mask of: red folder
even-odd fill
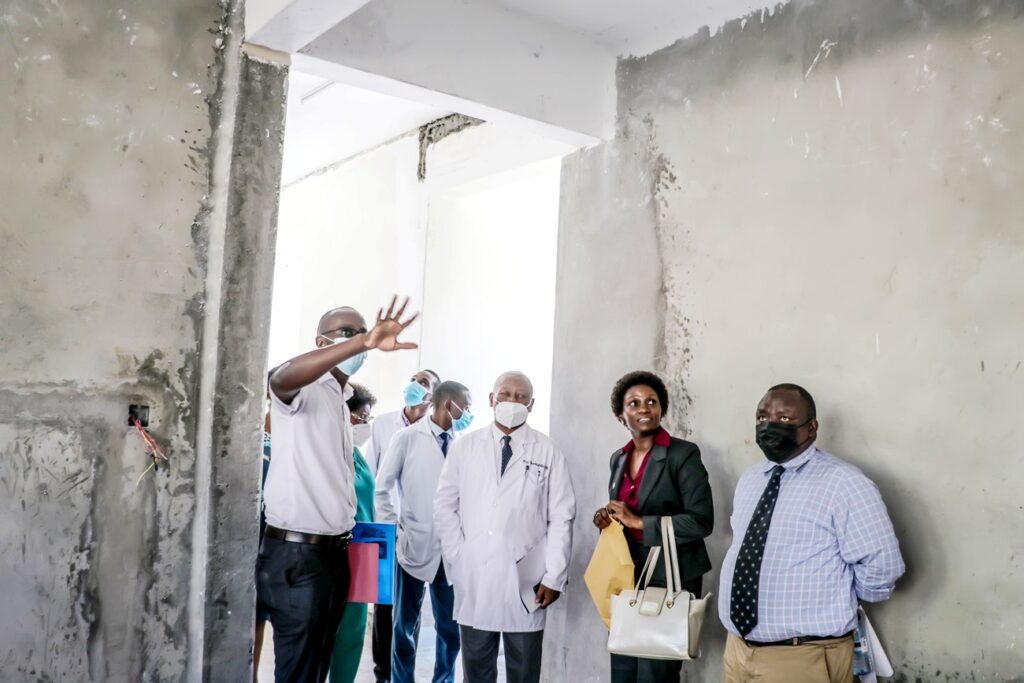
[[[366,543],[352,542],[348,548],[351,579],[348,597],[348,602],[359,603],[377,603],[379,594],[379,566],[380,546],[376,543]]]

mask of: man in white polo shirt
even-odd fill
[[[352,308],[336,308],[320,318],[315,349],[281,365],[271,374],[272,422],[274,429],[274,453],[264,491],[267,526],[257,562],[257,602],[273,625],[276,682],[320,683],[327,677],[334,638],[346,603],[350,576],[346,552],[355,518],[353,446],[347,398],[352,394],[347,381],[360,367],[370,349],[386,351],[417,348],[415,344],[399,342],[397,337],[415,318],[402,319],[408,300],[396,312],[394,298],[385,315],[382,309],[372,330],[367,331],[364,318]]]

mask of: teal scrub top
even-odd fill
[[[374,522],[375,478],[358,447],[353,452],[355,471],[355,489],[357,506],[355,520],[359,522]]]

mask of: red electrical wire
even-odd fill
[[[168,459],[164,451],[155,440],[141,424],[137,418],[133,418],[134,425],[143,440],[149,448],[151,457],[157,459],[166,461]]]
[[[134,425],[138,433],[146,445],[153,462],[140,476],[136,485],[138,487],[142,479],[149,470],[154,468],[158,460],[167,461],[168,459],[164,451],[156,441],[142,425],[137,418],[133,418]]]

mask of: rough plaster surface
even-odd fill
[[[608,462],[611,453],[627,440],[611,413],[608,400],[614,378],[638,367],[648,367],[657,350],[662,307],[659,296],[660,270],[652,186],[655,181],[646,147],[634,140],[628,129],[616,141],[570,155],[563,160],[559,225],[552,381],[551,435],[567,455],[578,503],[569,589],[548,614],[543,670],[547,681],[598,681],[607,676],[608,663],[602,638],[604,627],[581,580],[597,537],[589,520],[597,507],[607,504]]]
[[[261,464],[252,458],[252,452],[261,452],[265,378],[262,370],[266,365],[279,188],[283,150],[288,67],[244,57],[241,68],[233,149],[223,281],[224,300],[218,340],[225,352],[220,356],[215,407],[211,482],[213,495],[206,592],[204,680],[226,680],[226,672],[237,672],[241,681],[251,665],[251,648],[255,625],[254,603],[255,597],[254,573],[258,533],[258,495]]]
[[[213,135],[224,94],[221,52],[227,34],[241,25],[235,5],[208,0],[48,3],[9,0],[0,17],[0,175],[0,242],[4,255],[0,275],[0,487],[8,493],[0,509],[0,573],[7,605],[0,623],[0,680],[184,680],[188,653],[188,606],[193,523],[196,512],[196,421],[201,330],[206,311],[204,290],[211,198],[209,158],[218,141]],[[149,463],[140,439],[125,425],[129,402],[152,406],[151,432],[167,451],[170,461],[135,484]],[[215,516],[222,508],[237,516],[238,500],[253,500],[227,477],[213,474]],[[252,321],[262,287],[238,293],[238,304]],[[217,448],[224,461],[254,452],[246,444],[228,440]],[[223,391],[219,407],[228,414],[249,409],[234,391]],[[219,680],[243,680],[249,665],[236,665],[237,656]],[[271,256],[264,251],[252,257],[256,273]],[[262,363],[252,369],[249,384],[260,384]],[[240,638],[231,645],[245,653],[248,641]],[[231,556],[249,562],[252,548]],[[226,333],[218,342],[232,345],[237,339]]]
[[[717,568],[732,538],[728,522],[735,480],[760,456],[753,442],[753,408],[766,387],[778,381],[802,382],[818,398],[822,446],[860,466],[879,483],[894,520],[910,570],[890,603],[869,608],[897,668],[896,681],[1013,681],[1024,673],[1020,535],[1022,470],[1014,455],[1024,432],[1017,413],[1024,396],[1019,311],[1024,303],[1024,235],[1021,231],[1024,129],[1024,2],[841,2],[792,4],[728,24],[717,36],[697,35],[648,57],[619,62],[619,137],[605,151],[595,149],[565,163],[563,189],[573,203],[562,211],[559,266],[592,263],[575,279],[559,274],[557,354],[555,431],[562,443],[580,444],[573,469],[584,492],[607,476],[603,456],[625,438],[598,439],[592,421],[609,422],[601,406],[591,409],[586,389],[607,392],[618,373],[604,367],[632,351],[624,330],[643,336],[662,326],[657,350],[636,363],[655,366],[673,382],[672,428],[700,443],[716,495],[716,530],[709,546]],[[562,649],[549,679],[607,680],[607,664],[592,665],[602,646],[601,628],[586,598],[569,596],[564,626],[550,635]],[[665,313],[636,327],[623,324],[603,303],[605,293],[633,282],[640,265],[634,244],[651,240],[657,234],[661,285]],[[623,203],[657,207],[616,225],[619,276],[588,311],[577,301],[594,290],[594,271],[606,268],[605,249],[585,236]],[[723,628],[715,617],[708,622],[702,662],[684,667],[685,680],[720,680]],[[596,536],[582,530],[574,569],[584,566]],[[644,184],[623,175],[624,159],[643,158]],[[716,571],[705,586],[718,594]],[[594,348],[594,337],[607,339],[605,349]],[[582,495],[581,521],[590,516]]]

